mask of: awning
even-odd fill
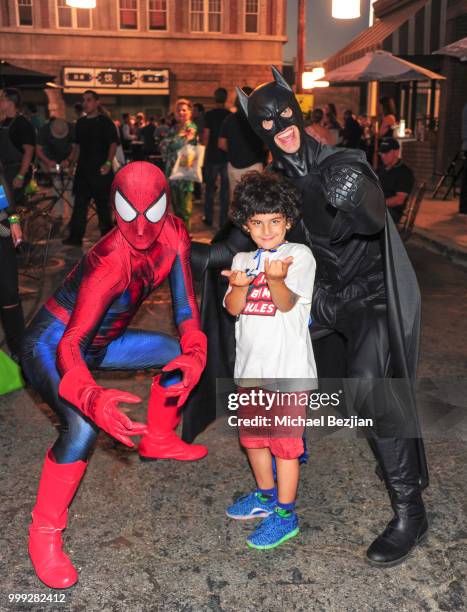
[[[324,64],[326,72],[333,70],[341,66],[349,63],[365,55],[367,52],[376,50],[381,48],[384,40],[394,32],[421,9],[426,4],[428,0],[418,0],[413,2],[407,3],[399,9],[387,14],[361,33],[347,45],[325,61]]]
[[[462,61],[467,61],[467,36],[442,48],[432,53],[436,54],[447,55],[453,56],[458,58]]]
[[[9,87],[32,87],[36,86],[45,87],[48,82],[52,82],[55,80],[55,76],[48,74],[20,67],[9,63],[3,60],[0,60],[0,88]]]

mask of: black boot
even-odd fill
[[[367,437],[367,441],[374,455],[376,460],[375,473],[378,478],[384,483],[385,479],[379,456],[377,445],[375,438]]]
[[[422,499],[418,453],[415,439],[372,439],[370,445],[381,467],[388,491],[392,508],[395,515],[384,531],[370,546],[367,551],[367,559],[371,565],[382,567],[390,567],[398,564],[405,560],[412,550],[427,535],[428,525],[424,504]]]

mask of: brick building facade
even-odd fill
[[[66,6],[65,0],[0,0],[0,58],[22,66],[55,75],[57,84],[66,86],[63,90],[47,90],[50,111],[63,115],[65,101],[68,107],[90,81],[103,97],[103,103],[117,114],[126,111],[166,112],[179,96],[211,104],[213,89],[223,85],[229,92],[229,101],[234,101],[234,86],[249,85],[253,87],[270,78],[270,64],[282,65],[282,47],[285,42],[286,0],[97,0],[96,9],[72,9]],[[135,82],[129,87],[117,82],[111,84],[84,80],[72,84],[64,82],[64,69],[72,67],[102,76],[102,72],[168,70],[169,80],[163,90],[136,88]]]

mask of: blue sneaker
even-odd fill
[[[283,516],[283,511],[276,507],[273,513],[262,521],[249,537],[247,540],[247,545],[252,548],[263,550],[275,548],[288,540],[294,537],[299,533],[298,518],[294,511],[287,516]]]
[[[247,520],[257,518],[268,517],[274,510],[277,501],[275,498],[267,499],[257,491],[243,496],[242,496],[232,505],[227,508],[226,515],[231,518],[238,520]]]

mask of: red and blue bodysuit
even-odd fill
[[[189,445],[181,441],[174,431],[181,419],[180,410],[190,392],[198,381],[206,361],[206,338],[200,330],[199,314],[194,295],[189,262],[190,240],[182,222],[167,213],[169,193],[164,175],[153,165],[143,161],[126,165],[116,176],[112,186],[112,200],[118,226],[105,236],[83,257],[66,278],[62,285],[37,314],[27,331],[23,351],[23,369],[28,380],[56,412],[61,420],[60,435],[46,456],[30,531],[29,552],[37,574],[46,585],[55,588],[67,588],[77,581],[76,571],[62,549],[61,532],[66,525],[67,510],[86,468],[88,456],[101,428],[127,446],[134,446],[130,436],[143,435],[138,450],[142,460],[163,459],[196,460],[206,455],[208,449],[199,445]],[[134,422],[119,409],[119,402],[136,403],[141,399],[121,390],[103,388],[92,378],[91,369],[117,370],[154,368],[162,366],[164,374],[154,378],[149,401],[147,424]],[[166,334],[128,328],[132,319],[147,296],[168,277],[171,290],[174,314],[180,341]]]

